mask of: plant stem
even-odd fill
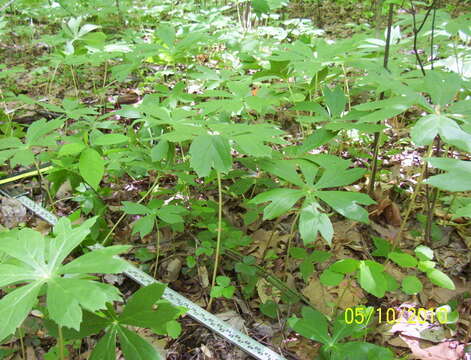
[[[60,326],[58,326],[58,341],[59,355],[61,360],[65,360],[64,347],[64,340],[63,336],[62,327]]]
[[[211,291],[215,287],[216,283],[216,278],[218,270],[220,258],[221,244],[222,222],[222,195],[221,176],[219,171],[217,171],[218,196],[218,220],[217,237],[215,257],[215,260],[213,272],[211,286]],[[210,311],[211,309],[213,299],[211,296],[206,310]]]
[[[109,238],[123,219],[124,219],[127,214],[123,212],[123,213],[113,226],[106,236],[102,242],[103,247],[104,246],[108,246],[111,241]],[[157,176],[154,182],[147,192],[146,192],[142,198],[137,201],[137,203],[140,203],[146,199],[149,194],[153,192],[157,185],[160,178],[160,176]]]

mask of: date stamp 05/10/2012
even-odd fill
[[[386,308],[363,307],[359,306],[359,307],[345,309],[344,316],[344,320],[346,324],[367,324],[376,318],[379,324],[383,323],[394,324],[401,322],[411,324],[431,324],[435,323],[444,324],[448,323],[448,319],[449,309],[445,306],[437,308],[408,307],[392,308],[394,307]]]

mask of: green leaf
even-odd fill
[[[269,317],[273,319],[276,319],[277,317],[278,311],[278,306],[274,301],[270,300],[269,300],[264,303],[261,303],[259,306],[260,310],[264,315]]]
[[[92,311],[106,308],[106,303],[121,300],[118,290],[111,285],[99,283],[94,281],[74,278],[55,278],[48,282],[47,297],[47,305],[50,316],[57,324],[79,330],[82,319],[82,308]]]
[[[322,236],[330,246],[332,244],[332,240],[334,231],[332,224],[327,214],[321,212],[317,209],[321,206],[315,202],[303,207],[300,214],[299,221],[299,230],[302,238],[305,245],[315,241],[317,237],[317,233],[320,232]]]
[[[252,6],[254,11],[258,18],[261,14],[268,13],[270,10],[267,0],[252,0]]]
[[[303,318],[291,317],[288,321],[288,325],[295,331],[307,338],[324,344],[328,344],[331,342],[331,338],[328,332],[328,324],[327,320],[323,314],[316,310],[309,307],[302,307],[302,314]]]
[[[253,204],[258,204],[266,202],[270,202],[272,203],[265,207],[263,219],[266,220],[270,220],[275,218],[285,213],[291,209],[300,198],[304,196],[305,193],[303,191],[294,189],[286,189],[278,188],[259,194],[249,202]]]
[[[231,279],[229,277],[225,276],[217,276],[216,279],[217,284],[221,286],[226,287],[230,285]]]
[[[61,263],[70,253],[71,251],[81,243],[90,232],[90,229],[94,224],[98,217],[94,217],[87,220],[79,226],[72,229],[70,221],[66,218],[60,218],[58,222],[54,227],[55,237],[49,240],[49,247],[47,253],[47,261],[50,269],[56,269]]]
[[[420,280],[415,276],[406,276],[402,281],[402,288],[405,293],[409,295],[415,295],[421,292],[423,288],[423,286]]]
[[[421,146],[427,145],[431,144],[435,137],[439,134],[444,140],[444,141],[457,147],[465,151],[471,152],[471,134],[464,131],[461,128],[455,121],[442,114],[430,114],[420,119],[411,130],[411,136],[414,143]]]
[[[167,322],[166,327],[166,331],[168,335],[169,336],[174,339],[177,339],[180,335],[182,331],[182,329],[181,325],[178,321],[174,320],[170,320],[172,321]]]
[[[209,175],[212,167],[213,168],[218,171],[223,172],[229,171],[232,166],[231,148],[227,139],[219,135],[201,135],[195,138],[191,144],[189,152],[191,156],[190,163],[191,167],[195,170],[199,177],[204,177]]]
[[[387,348],[376,345],[371,343],[354,341],[356,342],[348,342],[344,343],[336,344],[334,356],[333,355],[332,360],[392,360],[395,358],[391,350]]]
[[[420,260],[422,261],[433,260],[434,256],[433,250],[427,246],[423,245],[420,245],[416,247],[414,251],[419,259]]]
[[[5,264],[0,264],[0,288],[17,282],[21,282],[37,280],[41,276],[36,271],[28,267],[20,266]]]
[[[300,266],[300,271],[303,279],[306,283],[308,281],[309,277],[314,271],[314,264],[308,259],[307,259],[301,263]]]
[[[136,215],[147,215],[152,213],[152,211],[147,207],[146,206],[139,203],[132,202],[126,201],[122,201],[122,203],[124,207],[123,211],[127,214]]]
[[[17,327],[19,327],[32,309],[41,288],[44,283],[40,281],[38,281],[14,290],[0,299],[0,317],[2,320],[2,325],[0,328],[0,341],[15,331]]]
[[[43,236],[38,231],[27,228],[21,230],[15,234],[15,237],[7,237],[0,241],[0,250],[10,256],[19,260],[25,264],[25,269],[32,268],[41,273],[46,268],[45,261],[45,248],[46,244]]]
[[[415,267],[417,266],[417,262],[416,258],[408,254],[399,252],[390,252],[388,256],[388,257],[398,265],[402,267]]]
[[[471,181],[468,180],[471,178],[471,161],[463,161],[455,159],[445,158],[432,158],[427,161],[434,167],[445,171],[448,173],[433,176],[426,180],[425,182],[442,190],[449,191],[471,191]]]
[[[373,241],[375,245],[376,249],[372,252],[372,255],[375,256],[387,257],[392,248],[392,247],[391,243],[384,239],[379,237],[373,237]]]
[[[361,178],[364,174],[366,170],[365,169],[357,168],[348,170],[338,171],[340,170],[333,167],[325,170],[318,182],[313,186],[317,189],[329,188],[342,186],[349,185]]]
[[[341,283],[341,281],[344,279],[344,275],[336,272],[332,271],[328,268],[328,269],[324,270],[320,277],[320,281],[323,285],[332,286],[336,286]]]
[[[122,326],[118,326],[117,329],[118,334],[122,351],[126,360],[158,360],[161,358],[155,348],[138,335]]]
[[[167,205],[156,211],[156,215],[162,220],[169,224],[173,224],[182,223],[184,222],[184,220],[180,215],[184,209],[178,206]]]
[[[80,154],[86,147],[86,145],[82,143],[70,143],[62,146],[59,151],[58,154],[59,157],[70,156],[74,156]]]
[[[169,142],[166,140],[161,140],[152,148],[151,153],[151,157],[152,161],[160,161],[166,157],[168,153],[169,149]]]
[[[455,290],[455,286],[452,280],[445,274],[439,270],[437,269],[431,269],[426,273],[431,282],[436,285],[450,290]]]
[[[89,360],[116,360],[116,334],[117,332],[115,328],[111,328],[98,342],[95,346]]]
[[[153,215],[147,215],[137,220],[133,225],[133,229],[132,234],[140,233],[141,238],[145,237],[147,235],[151,232],[154,227],[155,221],[155,216]]]
[[[98,146],[106,146],[120,144],[125,143],[129,141],[128,137],[122,134],[105,134],[94,138],[93,143],[93,145]]]
[[[452,102],[453,98],[459,90],[461,86],[461,79],[459,75],[455,73],[451,72],[444,72],[437,70],[429,70],[424,78],[424,90],[431,95],[432,101],[433,103],[442,107]]]
[[[350,219],[365,223],[369,223],[368,212],[356,204],[370,205],[376,202],[367,195],[360,193],[347,192],[341,191],[318,191],[315,195],[324,201],[335,210],[342,215]]]
[[[46,119],[41,119],[32,123],[28,128],[26,136],[26,142],[29,146],[36,145],[41,145],[44,139],[45,135],[62,126],[64,119],[58,118],[48,122],[47,123]]]
[[[330,270],[335,272],[344,274],[351,273],[356,271],[360,263],[358,260],[350,258],[346,258],[338,261],[333,264],[329,267]]]
[[[323,91],[324,95],[324,99],[329,109],[330,114],[332,118],[338,118],[344,110],[345,106],[347,102],[347,98],[340,87],[341,86],[337,86],[332,92],[327,86],[324,86]]]
[[[82,152],[79,161],[79,170],[80,174],[83,178],[93,189],[97,190],[100,183],[103,177],[104,173],[104,161],[100,155],[97,151],[91,148],[88,148]]]
[[[288,160],[263,160],[259,162],[262,169],[282,178],[287,181],[293,184],[300,186],[304,186],[305,184],[297,173],[296,166],[296,162]]]
[[[381,299],[385,294],[386,288],[386,281],[383,275],[383,269],[382,265],[370,260],[360,261],[359,271],[358,275],[358,279],[361,287],[366,291],[371,294]]]
[[[106,274],[121,273],[128,267],[128,263],[122,259],[115,256],[130,249],[131,247],[127,245],[116,245],[114,246],[110,246],[102,249],[98,249],[81,256],[62,267],[61,273],[65,274],[78,273],[101,273]]]
[[[135,326],[151,328],[162,326],[167,322],[175,319],[183,312],[178,308],[165,301],[160,301],[156,308],[153,307],[162,296],[166,285],[158,283],[153,283],[153,284],[140,288],[128,301],[126,306],[118,319],[122,323]]]

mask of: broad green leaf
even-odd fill
[[[338,118],[344,110],[345,106],[347,102],[347,98],[340,87],[338,86],[332,91],[326,86],[324,86],[323,91],[324,95],[324,99],[329,109],[330,114],[332,118]]]
[[[0,150],[12,148],[24,147],[23,143],[17,138],[15,137],[7,137],[9,138],[4,138],[0,139]]]
[[[25,319],[31,310],[36,301],[36,299],[42,286],[43,286],[44,282],[38,281],[14,290],[0,299],[0,319],[2,319],[2,325],[0,328],[0,341],[4,340],[9,335],[13,333],[21,324]]]
[[[166,206],[165,206],[160,209],[156,210],[156,215],[162,220],[169,224],[173,224],[182,223],[184,222],[183,218],[179,215],[182,213],[181,208],[177,206],[168,205]]]
[[[464,217],[466,217],[471,218],[471,204],[467,204],[469,205],[460,208],[453,214],[453,218]]]
[[[459,75],[455,73],[451,72],[444,72],[437,70],[429,70],[424,78],[424,90],[431,95],[432,101],[434,104],[439,105],[443,107],[451,102],[461,86],[461,79]]]
[[[161,140],[152,148],[151,153],[151,157],[152,161],[160,161],[166,158],[169,148],[169,142],[166,140]]]
[[[51,318],[60,325],[70,327],[79,330],[82,317],[82,308],[93,312],[100,309],[106,309],[106,303],[121,300],[118,289],[110,285],[87,280],[72,278],[56,278],[48,282],[47,303]]]
[[[360,261],[358,276],[359,283],[362,288],[369,293],[381,299],[385,294],[386,288],[386,281],[383,275],[383,269],[381,265],[377,263],[370,260]]]
[[[302,277],[305,282],[307,282],[311,274],[313,274],[314,270],[314,264],[310,261],[307,259],[301,263],[299,267]]]
[[[420,119],[411,130],[411,137],[415,144],[423,146],[431,144],[434,138],[439,134],[444,141],[461,149],[466,151],[471,152],[471,134],[464,131],[461,128],[455,121],[442,114],[430,114]]]
[[[55,237],[49,240],[49,245],[47,255],[49,269],[53,270],[57,268],[65,258],[69,255],[71,251],[81,243],[90,232],[90,229],[94,224],[98,217],[94,217],[87,220],[79,226],[72,229],[70,221],[66,218],[60,218],[54,229]]]
[[[97,273],[110,274],[123,272],[128,267],[128,263],[122,259],[115,256],[130,249],[130,246],[126,245],[116,245],[114,246],[110,246],[102,249],[98,249],[83,255],[67,264],[62,267],[60,272],[63,274],[68,273],[68,274],[75,273]]]
[[[130,141],[128,137],[122,134],[105,134],[95,138],[93,141],[93,145],[98,146],[104,146],[120,144]]]
[[[141,238],[142,238],[150,233],[151,233],[155,223],[155,216],[153,215],[149,215],[142,217],[136,221],[133,225],[133,229],[132,234],[140,233]]]
[[[320,128],[322,129],[315,130],[314,133],[305,138],[303,144],[295,147],[294,150],[296,155],[301,155],[313,149],[315,149],[327,143],[334,138],[337,134],[337,132],[331,131],[324,128]]]
[[[117,329],[118,336],[120,341],[120,345],[126,360],[159,360],[160,358],[159,354],[154,348],[154,347],[134,332],[129,330],[122,326],[118,326]]]
[[[327,320],[323,314],[316,310],[312,308],[308,307],[302,307],[302,314],[303,318],[291,317],[288,321],[288,325],[295,331],[307,338],[324,344],[328,344],[331,342],[331,338],[328,332],[328,324]]]
[[[266,202],[271,202],[266,208],[265,206],[263,220],[270,220],[275,218],[283,214],[292,209],[292,208],[299,199],[305,195],[304,191],[293,189],[288,189],[278,188],[259,194],[253,199],[249,202],[254,204],[258,204]]]
[[[365,169],[358,168],[347,170],[340,171],[334,167],[332,167],[325,170],[318,182],[313,186],[317,189],[329,188],[342,186],[349,185],[356,181],[362,177],[366,171]]]
[[[373,241],[375,245],[376,249],[372,252],[372,255],[375,256],[387,257],[392,248],[392,247],[391,243],[384,239],[379,237],[373,237]]]
[[[148,314],[153,315],[153,306],[162,296],[164,292],[166,285],[158,283],[154,283],[152,284],[141,288],[136,291],[128,300],[126,306],[120,316],[120,320],[124,322],[128,319],[132,320],[134,316],[137,316],[143,312],[145,312]]]
[[[80,174],[83,178],[93,189],[97,190],[100,183],[103,177],[104,173],[104,161],[100,155],[97,151],[91,148],[88,148],[82,152],[79,161],[79,170]]]
[[[337,272],[332,271],[328,268],[329,269],[324,270],[319,279],[322,284],[329,286],[337,286],[344,279],[344,275]]]
[[[44,119],[41,119],[32,123],[28,128],[26,136],[26,143],[31,146],[32,145],[40,145],[43,140],[45,135],[62,126],[64,119],[58,118],[48,122]]]
[[[121,201],[124,206],[123,210],[126,214],[137,215],[145,215],[150,214],[152,213],[150,209],[144,205],[138,203],[127,201]]]
[[[320,205],[314,202],[303,207],[300,214],[299,221],[299,230],[302,238],[305,245],[315,241],[317,237],[319,231],[325,240],[330,246],[332,243],[332,239],[334,231],[332,224],[327,214],[323,213],[319,211]]]
[[[141,307],[133,306],[128,310],[125,308],[123,312],[119,317],[119,322],[130,325],[155,329],[165,329],[166,322],[177,318],[185,312],[168,302],[163,300],[158,300],[159,294],[161,290],[154,287],[148,290],[143,290],[142,295],[137,295],[141,298],[134,304],[140,304]],[[154,309],[154,304],[158,304]]]
[[[16,237],[8,237],[0,242],[0,250],[12,257],[16,258],[26,264],[26,268],[31,267],[40,273],[45,272],[46,271],[45,258],[45,241],[43,236],[38,232],[28,228],[25,228],[16,233]]]
[[[277,317],[278,311],[278,307],[277,305],[274,301],[270,300],[269,300],[264,303],[261,303],[259,306],[260,311],[265,315],[273,319],[276,319]]]
[[[336,211],[347,218],[365,223],[369,223],[368,212],[357,204],[370,205],[376,202],[369,197],[367,194],[340,191],[318,191],[315,195],[324,201]]]
[[[452,280],[444,273],[437,269],[431,269],[426,273],[431,282],[436,285],[446,289],[455,290],[455,286]]]
[[[359,261],[355,259],[350,258],[346,258],[338,261],[331,265],[330,265],[329,269],[332,271],[344,274],[351,273],[356,271],[359,265]]]
[[[39,279],[41,276],[39,272],[28,267],[6,264],[0,264],[0,288],[17,282],[28,282]]]
[[[402,281],[402,288],[405,293],[409,295],[415,295],[421,292],[423,288],[423,286],[420,280],[415,276],[406,276]]]
[[[269,4],[268,4],[267,0],[252,0],[252,6],[255,13],[259,18],[262,15],[260,14],[268,13],[270,10]]]
[[[417,266],[417,262],[416,258],[408,254],[399,252],[390,252],[388,255],[389,258],[398,265],[402,267],[415,267]]]
[[[287,181],[293,184],[300,186],[304,186],[305,184],[297,173],[296,168],[296,162],[287,160],[261,160],[260,163],[261,168],[266,171],[270,172],[270,173],[282,178]]]
[[[10,161],[12,167],[14,167],[17,165],[27,166],[33,164],[34,162],[34,155],[32,151],[28,149],[22,149],[16,151]]]
[[[430,158],[428,161],[432,166],[438,168],[447,172],[448,173],[433,176],[426,180],[425,182],[442,190],[451,191],[470,191],[471,189],[471,167],[471,161],[463,161],[455,159],[445,158]]]
[[[68,143],[70,144],[66,144],[61,147],[58,153],[59,157],[68,156],[74,156],[80,154],[86,147],[86,145],[82,143]]]
[[[95,346],[89,360],[116,360],[116,334],[117,332],[115,327],[112,327],[98,342]]]
[[[376,360],[392,360],[395,358],[393,352],[387,348],[371,343],[356,341],[354,342],[349,342],[337,344],[335,346],[331,360]]]
[[[172,320],[166,323],[166,332],[171,338],[176,339],[180,336],[182,332],[182,328],[181,324],[177,321],[176,320]]]
[[[80,324],[82,320],[82,311],[78,301],[75,298],[75,294],[68,289],[67,285],[64,287],[61,279],[55,279],[48,282],[47,293],[47,305],[49,317],[56,322],[59,326],[72,328],[78,331],[80,328]]]
[[[201,135],[195,138],[192,143],[189,151],[191,156],[190,165],[201,178],[209,175],[212,168],[220,172],[228,172],[232,166],[231,148],[227,139],[219,135],[211,135],[207,134],[205,135]]]

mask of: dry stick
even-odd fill
[[[416,11],[413,2],[413,0],[410,0],[412,10],[413,26],[413,31],[414,35],[413,42],[413,50],[421,71],[424,76],[426,75],[423,63],[418,53],[417,44],[418,35],[419,33],[422,29],[424,25],[430,14],[431,10],[435,8],[436,0],[434,0],[430,7],[428,9],[420,26],[417,29],[416,16]]]
[[[421,173],[416,186],[413,193],[406,212],[403,219],[399,230],[392,242],[392,252],[398,247],[401,237],[402,233],[404,230],[411,212],[415,202],[415,200],[419,191],[425,176],[427,163],[425,159],[430,157],[433,151],[433,143],[429,145],[426,156],[423,163]],[[386,261],[385,266],[390,261],[389,257]]]
[[[375,179],[377,171],[379,147],[380,131],[374,133],[374,138],[373,147],[374,149],[371,175],[368,192],[371,197],[374,193],[375,183]],[[392,2],[389,6],[388,23],[386,42],[385,47],[385,51],[383,61],[383,69],[388,70],[389,53],[390,49],[391,35],[392,24],[394,4],[393,6]],[[379,99],[382,100],[384,99],[384,90],[380,95]]]
[[[122,220],[124,219],[127,214],[123,212],[123,213],[113,226],[106,236],[102,242],[102,245],[105,246],[109,245],[110,241],[108,241],[110,237],[113,233]],[[158,184],[160,177],[161,176],[157,176],[156,179],[152,185],[142,198],[137,201],[137,203],[140,203],[146,199],[149,194],[151,194]]]

